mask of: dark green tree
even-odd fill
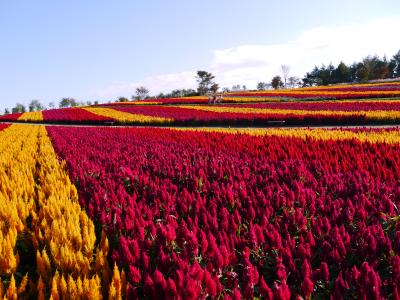
[[[257,85],[257,90],[266,90],[268,86],[269,85],[265,82],[258,82]]]
[[[336,69],[334,73],[334,83],[338,83],[349,82],[351,81],[350,70],[348,66],[343,62],[340,62]]]
[[[212,85],[216,83],[214,82],[215,76],[211,73],[203,70],[199,70],[198,72],[197,70],[196,81],[198,82],[198,86],[197,90],[200,95],[204,95],[208,93],[206,92],[209,92]]]
[[[271,85],[274,89],[278,89],[283,87],[284,85],[282,81],[281,76],[277,75],[276,77],[275,75],[271,81]]]
[[[303,87],[309,87],[319,85],[321,85],[320,72],[320,70],[318,66],[314,66],[314,68],[311,72],[307,72],[302,81],[303,81]]]
[[[32,100],[29,105],[29,111],[32,112],[36,111],[40,111],[44,109],[43,105],[41,104],[39,100]]]
[[[68,107],[76,107],[78,104],[74,98],[62,98],[62,99],[59,104],[60,109],[61,108]]]
[[[212,91],[213,93],[217,93],[219,89],[219,85],[215,83],[212,85],[211,84],[210,91]]]
[[[130,100],[128,98],[124,97],[119,97],[117,101],[118,102],[127,102]]]
[[[14,108],[12,108],[12,113],[22,113],[26,112],[26,109],[24,105],[19,103],[18,102]]]
[[[367,82],[369,78],[369,71],[367,67],[362,63],[361,62],[357,64],[356,71],[356,81],[363,83],[363,82]]]

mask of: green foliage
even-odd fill
[[[257,85],[257,90],[266,90],[268,88],[268,84],[264,82],[258,82]]]
[[[19,103],[18,102],[14,108],[12,108],[12,112],[13,114],[16,113],[22,113],[26,112],[26,109],[24,105]]]
[[[284,85],[280,76],[278,75],[276,76],[274,76],[271,82],[271,86],[275,89],[278,89],[284,86]]]
[[[62,98],[62,99],[59,104],[60,109],[61,108],[70,107],[76,107],[78,104],[74,98]]]
[[[118,102],[127,102],[130,100],[128,98],[124,97],[119,97],[117,101]]]
[[[198,88],[197,90],[200,95],[204,95],[211,91],[211,87],[216,83],[214,82],[215,76],[211,73],[207,72],[207,71],[206,71],[201,70],[197,71],[196,79],[198,83]]]
[[[31,112],[38,111],[42,111],[44,109],[43,105],[38,101],[40,100],[32,100],[29,105],[29,111]]]
[[[344,62],[340,62],[335,68],[331,63],[327,66],[323,65],[321,67],[315,66],[313,70],[309,72],[307,72],[303,79],[303,86],[315,86],[341,83],[356,82],[366,82],[370,80],[377,80],[391,78],[395,78],[400,76],[400,49],[392,58],[389,62],[385,57],[381,58],[377,56],[366,56],[362,61],[353,63],[351,66],[347,66]]]

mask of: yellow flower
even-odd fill
[[[95,114],[106,117],[111,118],[118,121],[122,123],[138,123],[142,124],[149,123],[170,123],[175,120],[171,118],[164,118],[145,115],[140,114],[136,114],[119,111],[111,108],[93,107],[87,107],[82,109],[84,109]]]

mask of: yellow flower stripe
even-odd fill
[[[274,109],[241,107],[213,106],[203,106],[185,105],[181,105],[176,107],[191,109],[194,109],[203,111],[207,111],[219,113],[231,113],[254,114],[262,114],[266,115],[271,114],[294,115],[311,115],[334,116],[346,116],[357,115],[366,116],[367,119],[374,120],[385,120],[396,121],[400,120],[400,111],[390,110],[366,111],[347,111],[311,110],[278,109]]]
[[[122,123],[130,123],[134,122],[141,123],[170,123],[175,120],[171,118],[166,118],[156,117],[145,115],[139,114],[135,114],[124,112],[109,108],[91,107],[83,108],[90,112],[106,117],[112,118]]]
[[[43,115],[41,111],[37,111],[39,112],[26,112],[21,115],[18,119],[18,120],[23,121],[30,122],[28,121],[34,122],[43,121]]]
[[[104,234],[96,251],[96,239],[93,223],[79,205],[77,190],[68,177],[64,163],[60,164],[44,126],[13,125],[0,132],[0,200],[0,280],[3,281],[3,276],[11,276],[11,281],[8,288],[4,293],[8,297],[24,297],[37,293],[38,297],[48,295],[51,289],[52,298],[57,294],[63,298],[89,297],[98,300],[101,296],[101,281],[99,274],[103,279],[103,286],[109,286],[109,280],[105,273],[110,273],[106,258],[108,253],[108,243]],[[16,289],[13,275],[18,272],[20,258],[16,248],[17,240],[32,252],[36,252],[37,275],[30,278],[39,277],[35,291],[31,285],[27,292],[24,287],[24,280],[20,283],[20,287]],[[4,292],[0,291],[0,299]]]
[[[256,136],[272,136],[296,138],[308,139],[309,138],[317,140],[338,140],[355,139],[361,142],[379,143],[400,144],[400,129],[396,130],[368,131],[363,131],[357,132],[341,129],[318,129],[296,128],[269,128],[265,129],[255,128],[238,129],[234,128],[169,128],[173,130],[185,130],[209,132],[218,132],[230,134],[246,134]]]

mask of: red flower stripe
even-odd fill
[[[75,122],[82,123],[103,123],[107,121],[114,121],[113,119],[98,115],[95,114],[80,108],[65,108],[61,109],[57,109],[47,110],[43,111],[43,117],[45,122],[73,123]]]
[[[251,299],[257,297],[266,299],[317,298],[363,298],[378,299],[398,296],[400,281],[400,225],[398,208],[400,204],[400,145],[362,143],[355,140],[328,141],[275,137],[257,137],[244,134],[230,134],[149,128],[71,128],[49,127],[48,131],[60,157],[66,160],[70,175],[79,192],[81,204],[92,218],[107,231],[113,260],[125,270],[130,286],[128,298],[171,299],[196,299],[200,298]]]
[[[0,131],[5,129],[10,126],[7,124],[0,124]]]
[[[18,120],[21,115],[22,117],[22,113],[16,113],[12,114],[9,114],[1,116],[0,117],[0,121],[14,121]]]
[[[167,106],[142,106],[112,106],[111,108],[121,111],[136,114],[141,114],[159,117],[175,119],[174,125],[261,125],[267,125],[271,122],[280,121],[285,121],[285,124],[365,124],[367,121],[364,115],[318,115],[306,114],[302,115],[290,114],[282,114],[278,112],[273,114],[251,113],[216,112],[199,110],[190,108]]]
[[[386,101],[354,101],[338,102],[334,101],[318,102],[286,102],[245,104],[230,104],[228,105],[224,104],[218,106],[235,107],[259,108],[276,109],[306,110],[317,111],[321,110],[334,111],[368,111],[389,110],[393,110],[400,111],[400,101]]]

